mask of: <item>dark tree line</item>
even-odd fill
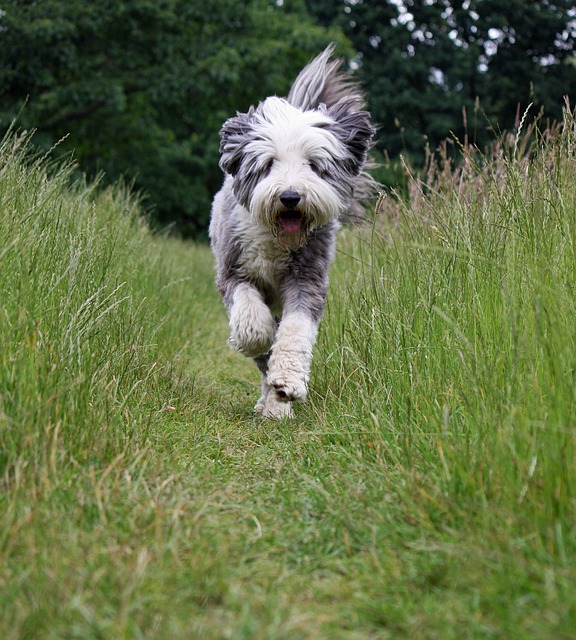
[[[521,112],[533,103],[532,114],[542,111],[550,119],[560,119],[562,114],[563,96],[576,97],[576,69],[574,53],[576,34],[576,6],[572,0],[448,0],[342,1],[336,13],[330,0],[307,0],[307,7],[321,25],[339,25],[359,53],[359,72],[369,92],[373,114],[382,126],[381,142],[393,156],[401,151],[418,154],[426,140],[433,148],[452,132],[461,138],[467,132],[480,147],[493,137],[493,130],[513,129],[519,108]]]
[[[72,153],[81,170],[91,177],[103,171],[104,180],[116,181],[122,174],[147,195],[146,202],[159,224],[175,223],[182,233],[197,236],[205,233],[212,195],[222,182],[218,164],[218,131],[225,118],[270,94],[284,94],[301,66],[331,41],[338,41],[338,54],[348,57],[366,87],[375,120],[380,123],[379,148],[394,156],[401,152],[417,158],[427,142],[433,147],[452,133],[464,136],[463,107],[467,113],[467,133],[481,146],[490,139],[488,122],[496,129],[513,128],[517,111],[532,102],[534,115],[542,108],[548,118],[560,118],[564,95],[576,96],[576,66],[574,62],[576,11],[567,0],[279,0],[211,0],[90,0],[0,0],[0,128],[6,130],[15,118],[17,128],[36,128],[36,143],[45,149],[57,144],[57,152]]]

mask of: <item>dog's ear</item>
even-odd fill
[[[249,138],[252,128],[251,120],[253,112],[252,106],[247,113],[237,113],[237,115],[227,120],[222,127],[220,133],[221,142],[220,147],[221,158],[219,164],[223,171],[233,176],[237,174],[240,166],[243,154],[243,150]]]
[[[343,99],[327,109],[327,113],[336,123],[329,128],[333,134],[344,144],[350,155],[349,169],[353,175],[358,175],[366,162],[368,152],[372,145],[372,140],[376,130],[372,124],[370,115],[367,111],[357,110],[355,101]]]

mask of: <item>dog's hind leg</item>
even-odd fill
[[[267,378],[270,353],[254,358],[254,360],[262,375],[262,379],[261,396],[255,406],[254,411],[261,414],[263,417],[279,419],[285,417],[292,417],[292,411],[291,402],[279,400],[276,396],[275,390],[268,382]]]

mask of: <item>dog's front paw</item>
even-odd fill
[[[293,401],[302,402],[306,401],[307,391],[307,384],[308,376],[302,371],[298,371],[283,369],[277,369],[271,367],[268,374],[267,381],[270,386],[274,389],[274,394],[280,401],[285,403]]]
[[[280,419],[293,417],[292,407],[290,402],[285,401],[281,401],[276,398],[274,393],[270,393],[265,399],[261,398],[254,408],[254,412],[261,414],[264,418],[273,419]]]
[[[255,357],[265,354],[270,350],[276,331],[276,321],[268,308],[265,304],[261,303],[244,307],[238,306],[233,308],[230,319],[231,336],[228,341],[231,347],[247,357]]]

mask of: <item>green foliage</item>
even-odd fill
[[[82,183],[70,185],[70,170],[29,154],[22,138],[3,141],[0,159],[0,637],[12,640],[27,638],[184,638],[362,638],[448,640],[502,638],[568,640],[576,626],[575,331],[576,124],[568,112],[563,129],[528,132],[538,143],[528,148],[522,138],[507,138],[487,156],[466,145],[456,171],[448,155],[429,157],[426,176],[407,179],[408,200],[386,196],[373,227],[342,238],[314,364],[309,404],[299,407],[295,421],[265,423],[251,414],[260,382],[254,365],[226,347],[227,319],[213,282],[213,266],[208,248],[153,235],[142,222],[137,205],[121,187],[101,192]]]
[[[202,0],[91,0],[4,0],[0,9],[0,128],[7,130],[15,117],[20,128],[37,130],[35,141],[46,150],[57,144],[58,153],[72,154],[82,172],[109,184],[123,176],[141,192],[156,225],[175,225],[185,235],[203,237],[206,232],[212,197],[222,183],[218,163],[218,132],[224,119],[271,94],[284,94],[300,68],[331,41],[339,42],[339,53],[353,60],[367,93],[375,121],[380,125],[378,145],[394,159],[400,154],[422,160],[426,145],[433,149],[453,133],[484,148],[494,137],[493,131],[513,130],[527,105],[533,103],[532,115],[560,119],[562,96],[576,94],[574,7],[572,1],[474,0],[470,2],[288,0],[284,2],[265,0],[213,0],[208,8]]]
[[[81,169],[92,177],[103,171],[105,182],[113,182],[123,175],[146,193],[148,204],[159,224],[177,223],[185,234],[199,235],[206,230],[212,196],[222,180],[218,165],[218,130],[226,117],[269,94],[286,91],[295,74],[314,54],[332,40],[344,40],[337,29],[327,32],[308,21],[303,5],[291,3],[289,8],[270,4],[265,0],[242,3],[224,0],[211,1],[209,9],[200,0],[128,0],[121,3],[99,0],[88,3],[76,0],[46,0],[39,2],[3,1],[0,22],[0,124],[6,128],[18,114],[18,126],[37,129],[36,143],[48,149],[59,141],[59,152],[72,152]]]
[[[576,69],[573,65],[576,36],[574,3],[570,0],[551,3],[546,0],[526,2],[522,0],[479,0],[468,2],[406,0],[402,2],[341,1],[335,4],[324,0],[308,0],[306,4],[322,25],[340,25],[358,52],[359,73],[367,90],[373,115],[381,127],[379,142],[393,157],[402,152],[421,157],[427,143],[432,149],[453,133],[462,140],[466,136],[482,148],[494,140],[493,131],[511,130],[518,125],[518,108],[521,113],[532,102],[535,116],[542,110],[549,119],[560,120],[563,95],[572,96],[576,93]]]

